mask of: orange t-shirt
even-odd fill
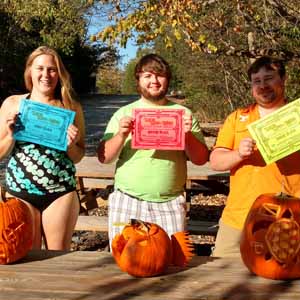
[[[222,221],[228,225],[238,229],[242,229],[248,213],[254,201],[260,194],[267,193],[274,193],[283,192],[300,198],[300,154],[298,151],[276,162],[266,165],[258,150],[255,150],[253,155],[241,163],[230,171],[230,190],[225,208],[222,215]],[[242,138],[250,137],[250,133],[248,132],[247,125],[260,118],[257,105],[253,104],[246,108],[239,109],[229,115],[219,132],[214,148],[222,147],[233,150],[238,148]]]

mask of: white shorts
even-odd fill
[[[136,219],[157,224],[163,228],[168,234],[170,236],[175,233],[186,229],[186,204],[185,197],[181,195],[174,199],[166,202],[150,202],[141,200],[124,193],[116,189],[114,192],[110,194],[108,201],[108,213],[109,237],[110,245],[113,238],[116,234],[121,232],[124,226],[119,224],[129,223],[130,219]]]

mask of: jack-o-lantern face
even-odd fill
[[[32,247],[33,239],[33,226],[31,214],[28,208],[22,201],[12,198],[5,202],[0,202],[0,264],[6,264],[14,262],[24,257]]]
[[[247,217],[242,234],[240,247],[242,259],[249,270],[257,275],[273,279],[289,279],[300,278],[300,208],[300,199],[282,194],[278,195],[272,194],[263,194],[258,197],[252,206]]]

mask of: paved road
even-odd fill
[[[84,97],[81,101],[85,117],[86,129],[86,155],[91,156],[95,155],[97,146],[99,141],[103,135],[104,131],[109,120],[113,114],[117,109],[138,99],[138,96],[110,95],[94,95]]]

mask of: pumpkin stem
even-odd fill
[[[294,197],[288,194],[283,192],[280,192],[275,195],[277,197],[275,198],[283,199],[294,198]]]
[[[145,232],[149,232],[149,231],[151,227],[152,226],[148,223],[141,220],[135,219],[130,219],[130,225],[135,226],[140,228],[138,229],[145,231]]]

